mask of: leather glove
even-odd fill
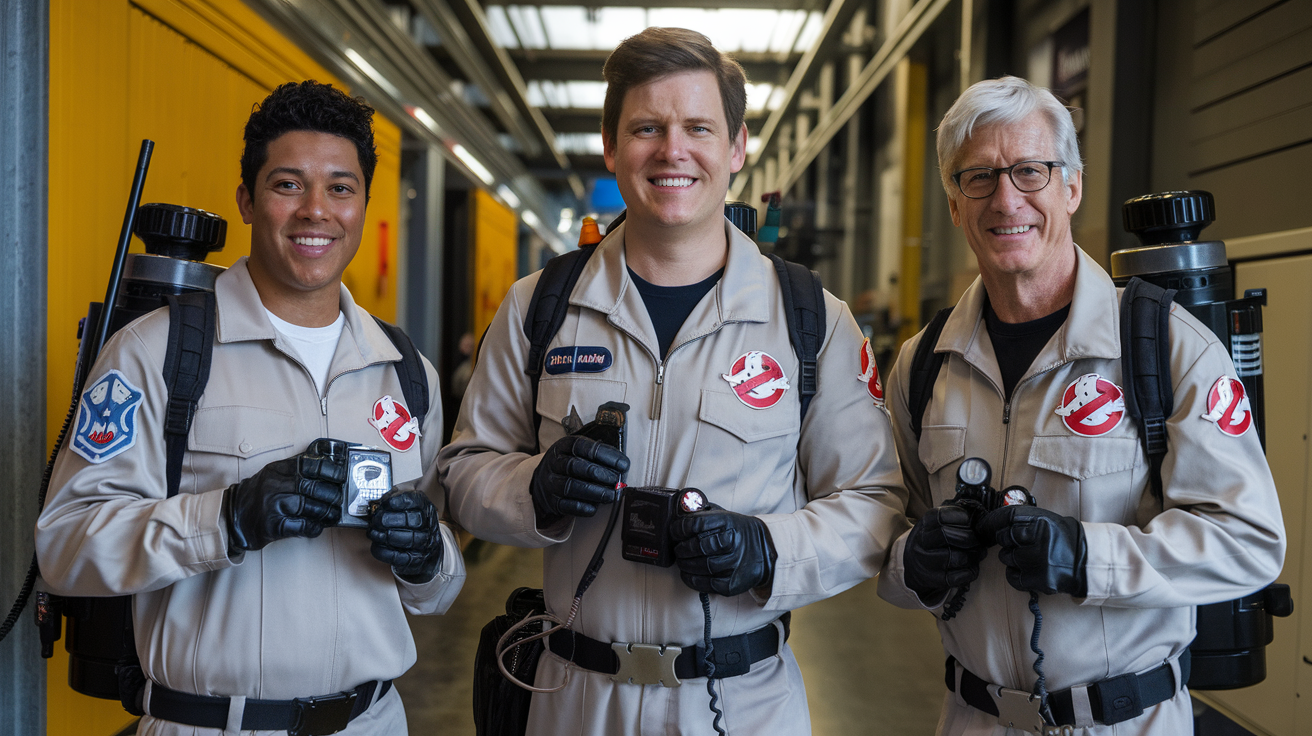
[[[1022,591],[1035,591],[1047,594],[1062,593],[1081,598],[1087,595],[1087,545],[1082,525],[1078,520],[1033,506],[1008,506],[990,512],[980,524],[981,533],[1000,544],[999,559],[1006,567],[1006,579],[1012,587]]]
[[[377,509],[370,520],[368,535],[372,541],[371,552],[376,559],[390,565],[396,574],[407,582],[415,584],[425,583],[433,579],[441,563],[444,547],[438,520],[438,511],[426,494],[420,491],[394,489],[381,497]]]
[[[976,515],[975,510],[967,504],[950,502],[932,509],[918,520],[909,534],[904,550],[903,561],[905,583],[925,602],[939,598],[948,590],[966,585],[978,577],[980,561],[986,556],[988,547],[975,532],[974,522]]]
[[[765,523],[756,517],[732,512],[712,504],[702,511],[677,517],[670,526],[670,533],[675,542],[674,553],[683,581],[694,590],[726,596],[734,596],[772,582],[777,554]]]
[[[347,476],[347,442],[322,437],[316,440],[301,454],[269,463],[253,475],[224,490],[222,513],[226,523],[230,548],[249,551],[261,549],[274,540],[290,537],[316,537],[327,527],[336,525],[340,520],[340,505]]]
[[[570,435],[558,440],[547,450],[533,475],[530,490],[540,526],[548,526],[566,515],[592,518],[596,513],[598,505],[617,502],[620,494],[618,487],[622,476],[630,467],[630,461],[619,449],[586,437]]]

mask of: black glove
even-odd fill
[[[586,437],[569,435],[555,442],[546,452],[533,474],[530,490],[540,526],[549,526],[565,515],[587,517],[595,515],[598,505],[613,503],[619,499],[621,475],[629,469],[630,461],[619,449]]]
[[[905,583],[924,601],[935,600],[949,589],[964,586],[978,577],[980,561],[986,556],[988,546],[976,533],[974,525],[977,511],[967,504],[950,502],[932,509],[918,520],[911,530],[905,546],[903,560]]]
[[[371,552],[376,559],[390,565],[398,576],[410,583],[421,584],[433,579],[440,565],[444,550],[437,509],[427,495],[420,491],[393,489],[381,498],[377,509],[370,520],[368,535],[372,541]]]
[[[772,582],[777,554],[765,523],[756,517],[733,512],[711,504],[705,510],[676,518],[670,526],[670,533],[675,542],[674,553],[683,581],[694,590],[726,596],[734,596]]]
[[[981,523],[980,532],[1001,546],[998,559],[1006,566],[1007,581],[1015,588],[1022,591],[1035,591],[1047,594],[1064,593],[1081,598],[1087,595],[1087,545],[1082,525],[1078,520],[1033,506],[1008,506],[990,512]]]
[[[222,512],[226,523],[230,548],[249,551],[261,549],[274,540],[290,537],[317,537],[325,527],[334,526],[340,521],[340,505],[347,476],[347,442],[322,438],[314,441],[302,454],[267,464],[253,475],[227,488],[224,493]]]

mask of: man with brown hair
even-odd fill
[[[791,344],[784,292],[770,260],[722,215],[730,179],[746,158],[745,78],[740,67],[690,30],[652,28],[621,43],[605,65],[604,155],[627,205],[627,219],[595,247],[568,299],[568,313],[549,344],[536,394],[525,368],[530,343],[523,325],[541,273],[517,282],[490,326],[450,444],[438,457],[453,515],[462,526],[486,540],[543,550],[546,609],[569,625],[552,634],[536,670],[535,687],[562,689],[533,695],[528,734],[707,734],[714,728],[736,734],[807,734],[810,728],[803,683],[787,641],[789,610],[839,593],[876,573],[889,541],[905,529],[903,491],[876,374],[863,365],[864,340],[846,306],[827,292],[816,371],[819,386],[803,413],[800,361]],[[649,550],[606,542],[619,505],[621,542],[647,519],[634,499],[665,498],[699,488],[710,505],[668,516],[668,532]],[[622,449],[572,432],[608,401],[629,405]],[[576,587],[596,550],[606,551],[605,563],[571,615]],[[637,564],[633,559],[663,544],[671,565]],[[710,635],[715,669],[707,666],[703,640]]]

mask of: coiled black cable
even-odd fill
[[[1038,592],[1030,591],[1029,608],[1034,617],[1034,623],[1030,640],[1030,648],[1036,655],[1036,659],[1033,665],[1037,677],[1032,694],[1040,700],[1040,713],[1048,724],[1054,723],[1050,709],[1046,687],[1046,677],[1042,667],[1045,657],[1043,650],[1039,646],[1039,639],[1042,626],[1042,615],[1039,605]]]
[[[728,736],[720,724],[723,714],[718,705],[718,696],[714,684],[715,665],[713,657],[713,644],[711,634],[711,626],[712,622],[710,608],[709,595],[705,592],[699,592],[700,599],[704,615],[704,646],[705,650],[704,661],[707,674],[707,690],[710,697],[710,709],[714,715],[713,722],[713,728],[719,736]]]
[[[79,401],[79,387],[75,386],[71,403],[60,431],[42,476],[38,497],[38,513],[43,509],[53,471],[53,467],[75,417]],[[0,627],[0,641],[3,641],[12,630],[29,600],[39,571],[37,557],[34,550],[31,564],[17,598],[13,604],[9,613]],[[75,376],[81,373],[81,361],[75,365]]]

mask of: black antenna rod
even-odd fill
[[[87,364],[88,368],[94,363],[107,338],[114,304],[116,300],[122,271],[129,247],[134,224],[153,150],[154,142],[143,138],[133,182],[107,290],[94,340],[87,354]]]

